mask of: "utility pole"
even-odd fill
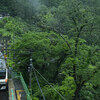
[[[29,85],[31,92],[32,95],[32,83],[31,85],[32,77],[32,69],[33,69],[36,80],[38,85],[43,97],[43,100],[45,100],[45,97],[42,91],[41,87],[39,83],[38,78],[35,71],[34,67],[32,63],[32,51],[30,51],[30,61],[29,74]]]
[[[32,51],[30,51],[30,61],[29,74],[29,87],[31,90],[32,84],[31,85],[32,78]]]
[[[4,37],[3,40],[3,44],[2,42],[3,46],[3,56],[4,54]]]
[[[5,43],[6,54],[7,56],[7,52],[8,42],[7,44],[8,40],[8,36],[7,38],[6,36]]]

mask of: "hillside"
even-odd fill
[[[6,17],[0,19],[0,42],[7,40],[5,49],[12,49],[4,52],[12,59],[7,59],[8,66],[13,67],[14,70],[22,73],[27,84],[29,87],[29,77],[31,70],[30,61],[30,57],[32,58],[32,62],[34,66],[34,68],[49,81],[57,91],[55,92],[53,88],[48,85],[40,76],[36,71],[36,73],[44,95],[47,100],[63,100],[61,99],[68,100],[100,100],[100,38],[100,0],[0,0],[0,14]],[[34,71],[32,71],[32,87],[31,85],[32,93],[32,97],[36,96],[43,100],[43,98],[39,89],[34,75]],[[10,15],[8,17],[4,15]]]

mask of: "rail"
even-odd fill
[[[27,100],[32,100],[30,96],[30,94],[25,82],[21,73],[20,74],[20,79],[24,88],[25,92],[27,96]]]

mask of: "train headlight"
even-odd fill
[[[8,80],[8,79],[6,79],[5,81],[7,84]]]

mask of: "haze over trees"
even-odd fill
[[[0,0],[0,14],[10,14],[10,17],[6,17],[0,20],[0,37],[9,37],[10,42],[8,47],[17,51],[11,51],[10,57],[15,58],[12,60],[8,60],[8,65],[12,67],[17,71],[22,73],[28,86],[29,76],[28,69],[30,62],[30,54],[27,50],[32,50],[33,65],[55,88],[58,92],[66,98],[66,100],[100,100],[100,38],[100,0]],[[44,94],[47,100],[63,100],[50,86],[46,84],[42,78],[38,74],[38,78]],[[32,97],[36,96],[43,99],[35,79],[34,75],[33,73],[32,80],[32,88],[33,92]]]

